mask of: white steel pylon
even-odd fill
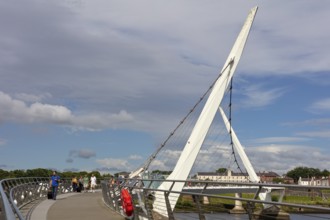
[[[258,7],[254,7],[250,12],[238,36],[221,72],[221,76],[216,81],[213,88],[197,121],[191,133],[172,173],[168,176],[167,180],[186,180],[196,159],[202,145],[221,102],[235,72],[235,70],[242,54],[245,45],[257,11]],[[164,193],[158,190],[155,194],[155,200],[153,204],[153,210],[164,216],[168,215],[165,205],[165,200]],[[185,182],[175,182],[173,186],[171,182],[164,181],[157,189],[168,191],[171,187],[172,192],[173,191],[181,192]],[[173,210],[178,200],[179,194],[175,193],[171,193],[169,197],[171,209]]]

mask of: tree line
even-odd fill
[[[35,168],[37,169],[17,170],[8,171],[0,169],[0,179],[12,178],[31,177],[49,177],[52,175],[53,171],[48,169],[40,168]],[[75,172],[71,171],[67,171],[61,172],[57,171],[57,174],[62,178],[70,178],[83,176],[87,175],[90,178],[93,173],[97,179],[101,179],[112,178],[113,176],[109,174],[105,174],[101,175],[99,171],[94,171],[90,172],[84,171]]]
[[[299,166],[301,167],[297,167],[292,170],[288,171],[286,174],[287,177],[293,178],[295,182],[298,182],[299,178],[310,178],[314,177],[316,178],[329,177],[330,173],[327,169],[324,169],[322,172],[321,170],[317,168],[303,167]]]

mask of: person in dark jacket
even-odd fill
[[[52,194],[52,198],[55,200],[56,200],[57,192],[58,192],[58,188],[60,180],[60,178],[57,174],[56,171],[53,171],[53,175],[51,177]]]

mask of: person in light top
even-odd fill
[[[96,178],[93,173],[90,180],[91,180],[91,192],[95,192],[95,188],[97,184],[96,183]]]

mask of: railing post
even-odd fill
[[[206,219],[204,214],[203,213],[200,202],[201,197],[198,195],[199,196],[194,196],[193,200],[195,201],[197,207],[199,218],[200,220],[204,220]]]
[[[117,186],[113,188],[113,192],[115,204],[115,210],[118,212],[120,212],[119,206],[120,204],[119,205],[120,191],[120,187],[118,184]]]
[[[235,214],[241,214],[246,213],[246,212],[242,205],[242,201],[240,200],[235,200],[235,207],[229,211],[230,213]],[[242,198],[242,193],[235,193],[235,197],[238,198]]]
[[[111,194],[114,195],[114,193],[113,186],[110,187],[109,185],[109,189],[108,187],[107,192],[108,194],[106,195],[108,200],[109,205],[114,211],[115,209],[115,205],[114,207],[115,202],[114,200],[114,196],[111,196]]]
[[[144,201],[146,210],[147,217],[149,220],[153,220],[154,218],[153,219],[152,207],[149,200],[147,192],[147,190],[143,190]]]
[[[253,216],[254,204],[255,203],[247,202],[247,211],[249,218],[249,220],[252,220]]]
[[[169,198],[170,193],[168,192],[164,192],[165,201],[168,215],[168,219],[170,220],[174,220],[175,219],[174,216],[170,203]]]

